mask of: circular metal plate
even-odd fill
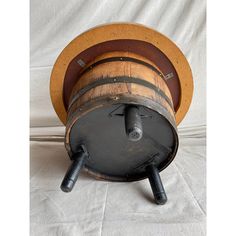
[[[146,178],[146,166],[153,162],[157,166],[160,171],[168,166],[175,156],[178,144],[178,138],[174,127],[170,124],[166,118],[157,112],[143,106],[139,106],[139,113],[141,117],[143,129],[143,135],[141,139],[137,141],[130,141],[126,135],[125,128],[124,110],[126,105],[122,103],[98,108],[86,113],[78,119],[73,125],[70,131],[69,138],[70,148],[72,153],[76,153],[81,144],[85,145],[88,149],[90,158],[86,162],[85,167],[89,173],[99,178],[115,181],[134,181]]]
[[[123,44],[123,50],[138,51],[140,47],[132,47],[134,42],[143,42],[143,45],[147,45],[157,50],[153,50],[161,53],[151,54],[154,59],[155,56],[162,55],[163,60],[167,60],[163,67],[167,68],[166,72],[164,71],[167,80],[167,84],[171,92],[175,107],[176,124],[179,124],[184,117],[188,110],[192,99],[193,91],[193,81],[190,67],[186,59],[178,47],[170,40],[159,32],[139,24],[121,23],[116,23],[99,26],[89,30],[75,38],[62,52],[57,59],[52,71],[50,85],[50,92],[53,105],[56,112],[61,121],[65,124],[67,116],[68,95],[73,86],[73,81],[77,79],[79,71],[92,59],[104,51],[104,48],[109,47],[106,44],[110,41],[126,40],[125,41],[133,40],[132,44]],[[149,50],[143,50],[143,56],[147,52]],[[102,48],[101,44],[105,44],[106,46]],[[91,48],[96,48],[93,50],[88,51]],[[118,50],[117,48],[113,48],[113,50]],[[156,64],[162,63],[160,61]],[[75,67],[75,62],[77,63]]]

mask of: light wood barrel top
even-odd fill
[[[138,42],[142,42],[147,43],[159,50],[168,60],[173,69],[173,78],[167,78],[170,83],[175,82],[180,84],[179,92],[177,94],[177,100],[175,110],[176,123],[179,124],[187,113],[192,99],[193,91],[193,81],[190,67],[185,57],[178,47],[168,38],[160,33],[154,30],[139,24],[123,23],[115,23],[113,24],[109,24],[98,26],[87,31],[77,37],[66,46],[57,59],[52,71],[50,85],[50,92],[52,103],[57,114],[63,124],[66,124],[67,112],[67,106],[65,96],[65,79],[68,68],[73,59],[86,50],[99,44],[114,40],[135,40]],[[83,67],[83,60],[77,62]],[[172,92],[176,88],[172,86],[170,90]],[[99,50],[95,49],[94,53]],[[67,86],[66,90],[68,90]]]

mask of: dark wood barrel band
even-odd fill
[[[133,62],[139,64],[140,64],[147,67],[156,73],[163,79],[165,80],[165,78],[164,76],[157,68],[146,62],[135,58],[127,57],[109,57],[111,58],[106,58],[98,61],[89,66],[82,72],[80,76],[81,76],[92,69],[96,66],[106,63],[111,62],[118,62],[116,61],[123,62]]]
[[[165,100],[170,106],[173,110],[174,110],[172,101],[170,99],[164,92],[153,84],[149,82],[142,79],[131,77],[121,76],[119,76],[115,77],[106,77],[100,78],[94,82],[89,84],[83,88],[79,90],[76,94],[72,99],[69,105],[68,111],[70,108],[76,100],[90,90],[98,86],[114,83],[133,83],[141,85],[149,88],[153,90]]]

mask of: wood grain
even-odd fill
[[[149,99],[157,103],[162,105],[171,115],[175,120],[172,100],[170,92],[165,82],[165,80],[154,71],[147,66],[130,61],[113,61],[111,62],[107,62],[96,66],[82,75],[78,80],[72,91],[70,101],[74,101],[74,98],[80,90],[84,88],[90,84],[96,81],[101,80],[105,77],[112,78],[116,77],[123,76],[131,78],[138,78],[148,82],[154,85],[157,89],[161,91],[168,97],[171,102],[171,106],[167,102],[164,97],[158,94],[154,90],[150,88],[139,84],[133,83],[118,83],[106,84],[94,87],[78,98],[69,109],[69,114],[73,114],[76,110],[87,102],[97,99],[101,97],[114,97],[120,95],[130,94],[135,96],[142,97],[145,99]],[[147,59],[135,54],[127,52],[115,52],[111,53],[107,53],[95,59],[88,67],[93,64],[103,59],[117,57],[126,57],[135,58],[141,61],[152,64],[153,63],[147,60]]]

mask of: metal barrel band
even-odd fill
[[[142,79],[131,77],[122,76],[119,76],[115,77],[103,77],[96,80],[95,82],[91,83],[79,90],[73,98],[69,105],[68,110],[70,109],[70,108],[76,100],[90,90],[98,86],[115,83],[133,83],[141,85],[149,88],[153,90],[159,95],[169,104],[172,109],[174,109],[173,106],[172,102],[169,98],[163,91],[158,88],[153,84]]]
[[[127,57],[109,57],[111,58],[106,58],[98,61],[89,66],[82,72],[80,76],[81,76],[92,69],[93,68],[99,65],[109,62],[133,62],[139,64],[140,64],[147,67],[156,73],[165,81],[166,81],[164,76],[157,68],[150,64],[146,62],[135,58]]]

